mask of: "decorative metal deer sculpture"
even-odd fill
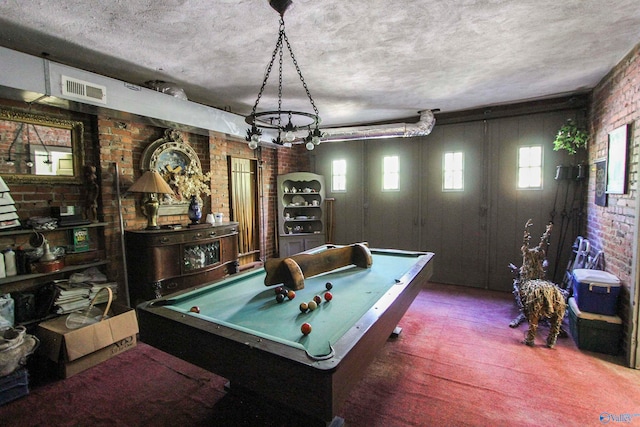
[[[547,345],[550,349],[554,347],[561,329],[561,325],[566,309],[566,300],[563,291],[554,283],[545,279],[546,248],[548,247],[549,239],[553,224],[548,224],[537,246],[531,249],[530,244],[531,236],[528,229],[533,225],[530,218],[525,225],[523,244],[521,248],[522,258],[522,265],[519,270],[511,263],[510,268],[515,273],[514,284],[514,293],[522,314],[509,325],[516,328],[524,319],[528,320],[529,328],[525,337],[524,344],[534,346],[535,337],[540,320],[548,318],[550,322],[550,330],[547,339]]]

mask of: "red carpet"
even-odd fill
[[[617,415],[636,414],[627,425],[640,425],[640,372],[621,366],[621,358],[578,350],[571,338],[561,338],[553,351],[544,346],[547,329],[541,326],[536,348],[520,344],[527,326],[512,329],[507,326],[517,313],[511,294],[451,286],[430,284],[418,297],[401,322],[404,329],[400,337],[388,341],[346,402],[340,414],[348,426],[573,426],[602,425],[599,418],[602,413]],[[224,392],[224,379],[140,343],[138,347],[72,378],[31,385],[31,395],[0,407],[0,426],[303,426],[307,421],[284,408],[276,408]]]

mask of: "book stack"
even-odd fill
[[[0,230],[16,228],[21,226],[16,210],[15,203],[10,194],[10,190],[2,178],[0,176]]]

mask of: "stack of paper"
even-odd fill
[[[59,291],[54,304],[57,314],[63,314],[86,308],[90,305],[90,298],[91,286],[81,283],[72,284],[66,283],[57,283],[56,285]]]
[[[100,304],[108,302],[108,292],[105,291],[98,293],[101,289],[107,287],[111,289],[113,294],[113,299],[115,300],[117,296],[117,282],[102,282],[98,283],[94,282],[90,282],[89,285],[91,286],[89,299],[92,300],[97,294],[98,296],[94,304]]]

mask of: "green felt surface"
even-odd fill
[[[413,255],[373,252],[373,263],[370,269],[351,266],[306,279],[304,289],[298,290],[294,299],[276,303],[274,286],[268,287],[264,285],[265,271],[261,269],[231,277],[223,281],[178,296],[168,308],[199,317],[269,339],[307,350],[311,355],[322,356],[330,353],[330,347],[354,325],[423,255]],[[333,283],[333,299],[329,302],[323,301],[314,312],[300,313],[299,303],[311,301],[315,295],[323,296],[326,291],[325,285],[328,280]],[[299,328],[306,322],[312,325],[312,333],[305,337]],[[200,314],[188,312],[194,306],[199,306]]]

